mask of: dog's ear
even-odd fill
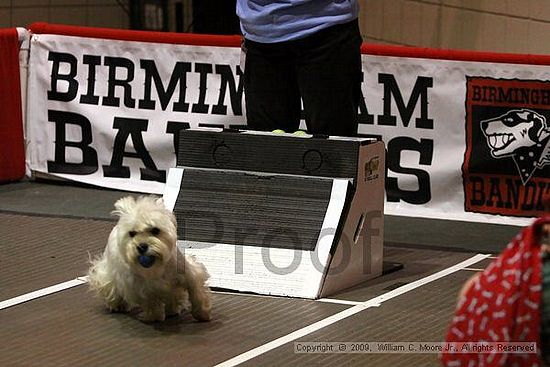
[[[166,212],[170,214],[170,218],[175,227],[177,227],[177,222],[175,216],[172,211],[168,208],[167,208],[163,199],[163,197],[160,197],[155,199],[155,204],[161,206]]]
[[[165,204],[164,206],[164,201],[162,197],[160,197],[156,199],[155,202],[158,205],[162,205],[164,208]]]
[[[128,196],[120,199],[116,201],[114,205],[115,209],[112,213],[112,214],[117,216],[119,217],[123,215],[128,214],[131,210],[131,208],[135,205],[135,201],[134,197],[130,196]]]

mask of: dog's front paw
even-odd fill
[[[211,306],[209,302],[207,304],[197,305],[193,305],[191,312],[192,315],[196,320],[201,321],[209,321],[212,319],[211,312]]]
[[[171,296],[165,299],[165,310],[166,316],[174,316],[179,315],[182,311],[190,309],[190,305],[188,297],[188,291],[184,288],[176,288],[172,291]]]
[[[175,316],[179,315],[182,311],[186,309],[186,308],[183,304],[179,304],[174,302],[175,303],[170,303],[166,305],[165,312],[166,316]]]
[[[154,305],[156,306],[148,307],[144,307],[142,311],[136,316],[142,321],[147,322],[164,321],[166,316],[165,315],[164,305]]]
[[[124,304],[125,305],[114,306],[116,307],[107,306],[108,310],[113,313],[126,313],[130,311],[130,309],[128,305]]]
[[[107,302],[106,305],[109,311],[115,313],[125,313],[130,311],[131,310],[130,306],[123,300],[121,299],[117,299],[111,302]]]

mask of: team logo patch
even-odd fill
[[[547,125],[545,117],[532,110],[524,109],[520,110],[511,110],[502,115],[492,119],[481,121],[481,127],[483,132],[487,139],[487,143],[492,156],[497,159],[511,157],[518,168],[519,175],[524,185],[526,184],[537,169],[541,169],[546,165],[550,163],[550,129]]]
[[[365,181],[368,181],[376,179],[379,177],[378,171],[379,171],[380,162],[380,158],[377,156],[375,156],[365,163]]]
[[[463,177],[466,211],[484,213],[530,217],[542,215],[544,208],[542,202],[543,195],[550,193],[550,111],[550,82],[528,81],[468,77],[467,82],[466,119],[467,146],[463,168]]]

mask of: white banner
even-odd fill
[[[363,55],[364,80],[359,133],[380,136],[387,146],[387,151],[386,214],[524,225],[543,213],[542,195],[550,193],[550,130],[547,120],[550,116],[550,67],[543,66],[473,62]],[[139,192],[163,193],[167,170],[175,165],[177,134],[180,128],[202,126],[245,126],[244,96],[240,79],[240,48],[232,47],[192,46],[122,41],[51,35],[34,35],[31,44],[28,105],[28,164],[31,170],[100,186]]]
[[[168,169],[175,166],[176,137],[179,129],[201,125],[244,125],[242,89],[238,75],[239,49],[130,42],[50,35],[33,35],[30,60],[28,124],[29,128],[28,163],[32,170],[91,184],[124,190],[159,194],[163,192]]]
[[[550,130],[547,120],[550,115],[550,83],[544,81],[532,86],[534,80],[550,80],[550,67],[543,66],[500,64],[389,57],[364,56],[365,83],[363,89],[366,107],[362,112],[362,121],[367,123],[360,126],[361,133],[381,135],[387,146],[388,177],[386,182],[387,198],[387,213],[408,216],[451,219],[524,225],[531,220],[501,216],[532,217],[543,214],[542,195],[550,193],[550,166],[549,162]],[[541,148],[529,159],[532,169],[529,178],[523,182],[515,162],[523,151],[537,146]],[[483,121],[493,120],[496,126],[483,130]],[[531,91],[536,91],[540,96],[524,97]],[[504,148],[504,139],[509,139],[510,144]]]

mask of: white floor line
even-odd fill
[[[330,303],[346,305],[357,305],[362,304],[365,302],[358,301],[354,301],[344,300],[329,298],[322,298],[316,300],[317,302]]]
[[[87,283],[87,277],[78,277],[78,278],[41,289],[28,293],[0,302],[0,310],[10,307],[42,297],[48,295],[68,289],[77,286]]]
[[[466,271],[470,271],[481,272],[485,270],[486,269],[480,268],[471,268],[470,267],[462,269],[462,270]]]
[[[485,254],[478,254],[462,262],[436,273],[388,292],[379,296],[356,305],[310,325],[243,353],[217,365],[214,367],[230,367],[238,365],[290,342],[319,330],[356,314],[370,307],[377,307],[382,303],[412,290],[470,266],[490,256]]]

